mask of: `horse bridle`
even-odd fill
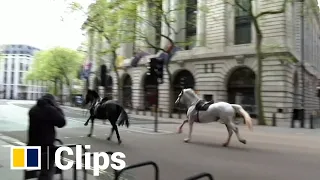
[[[181,92],[178,96],[178,100],[176,101],[177,103],[175,104],[179,104],[182,96],[183,96],[184,92],[184,90],[183,88]]]
[[[180,101],[184,93],[184,89],[182,89],[181,93],[180,93],[176,104],[180,103]],[[196,101],[191,104],[192,105],[196,105],[200,100],[200,99]]]

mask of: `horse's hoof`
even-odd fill
[[[122,142],[120,139],[118,142],[119,146]]]
[[[185,141],[183,142],[187,143],[191,140],[187,138],[183,140]]]
[[[241,143],[246,144],[247,143],[246,140],[240,140]]]
[[[84,126],[87,126],[88,124],[89,123],[85,123]]]
[[[107,140],[110,141],[111,139],[111,137],[108,137]]]
[[[180,128],[177,132],[177,134],[181,134],[182,132],[182,130]]]
[[[93,135],[89,134],[88,133],[87,137],[91,137]]]

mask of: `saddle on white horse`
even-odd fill
[[[210,105],[214,104],[214,101],[213,100],[209,101],[200,100],[196,103],[195,108],[196,112],[197,110],[197,118],[196,122],[199,122],[200,124],[199,115],[199,111],[207,111],[210,106]]]

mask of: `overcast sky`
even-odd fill
[[[74,49],[77,48],[84,39],[84,37],[80,28],[84,20],[83,14],[70,14],[66,13],[68,1],[64,0],[0,0],[0,44],[26,44],[34,46],[41,49],[45,49],[57,46],[69,47]],[[85,6],[88,6],[92,0],[76,0]],[[61,21],[62,17],[64,17],[64,21]]]
[[[86,17],[81,13],[74,14],[66,13],[67,5],[72,0],[0,0],[0,44],[26,44],[34,46],[41,49],[45,49],[57,46],[61,46],[76,49],[84,39],[84,37],[80,28]],[[87,7],[94,0],[75,0],[80,3],[85,7]],[[61,21],[62,17],[64,17],[64,21]]]

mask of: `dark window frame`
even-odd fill
[[[14,84],[14,74],[16,73],[12,72],[11,73],[11,84]]]
[[[189,44],[189,41],[196,36],[197,32],[197,13],[194,13],[198,11],[197,7],[198,1],[196,0],[187,0],[187,6],[185,11],[186,15],[186,25],[185,36],[188,44],[185,47],[186,50],[188,50],[192,49],[193,43],[191,44]]]
[[[213,62],[210,67],[211,69],[211,73],[214,73],[215,65]]]
[[[208,64],[204,64],[204,72],[207,73],[208,73]]]
[[[234,27],[234,43],[235,45],[244,44],[248,44],[252,43],[252,20],[250,15],[249,12],[248,12],[243,9],[239,7],[235,6],[235,15],[234,22],[235,20]],[[251,5],[251,1],[249,0],[239,0],[239,5],[240,3],[242,7],[246,9],[249,9]]]

